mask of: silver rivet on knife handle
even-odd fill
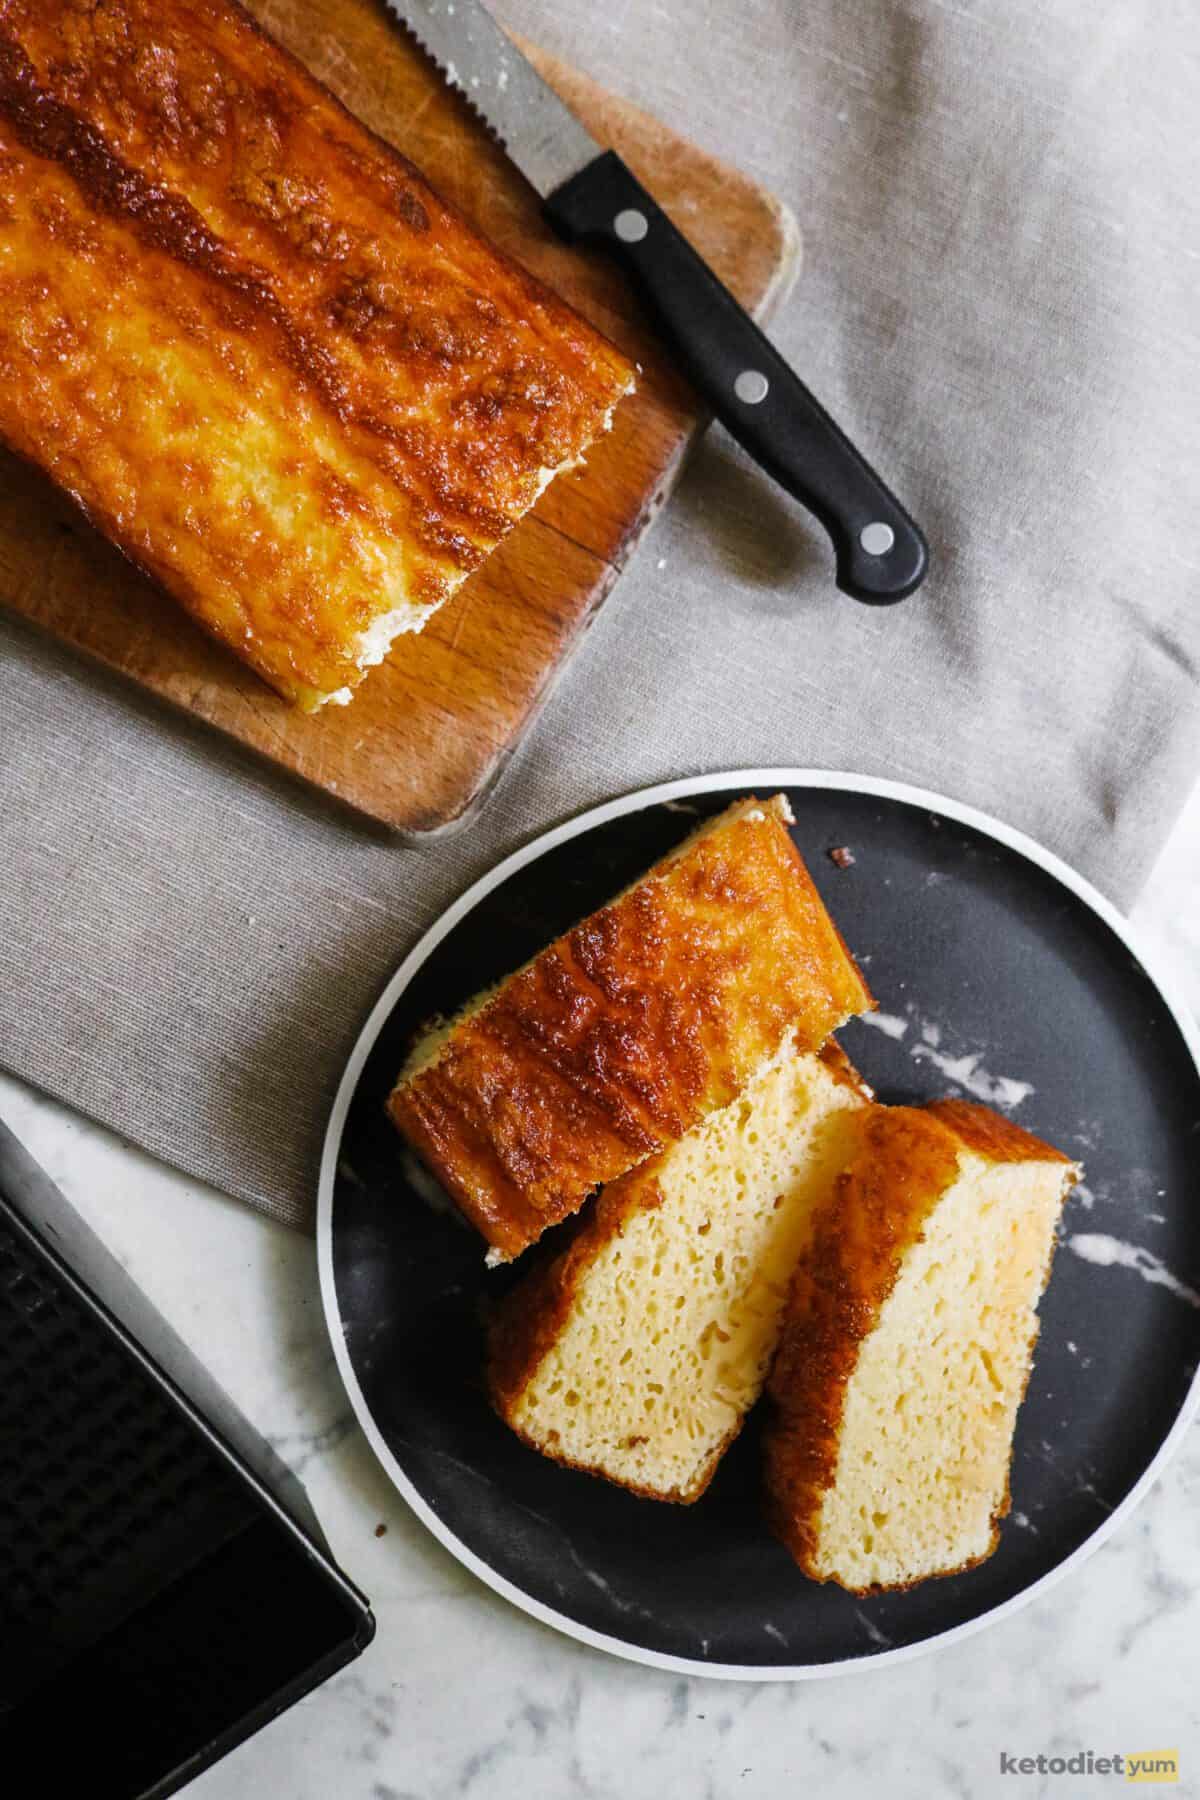
[[[888,554],[895,544],[895,532],[886,522],[878,521],[870,523],[861,530],[859,541],[861,546],[866,555],[881,556]]]
[[[648,221],[643,213],[636,209],[626,209],[617,214],[613,222],[613,228],[618,238],[627,243],[637,243],[645,238],[649,229]]]
[[[758,405],[765,399],[769,391],[769,381],[765,374],[756,369],[745,369],[737,376],[734,385],[734,393],[738,400],[748,405]]]

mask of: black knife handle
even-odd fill
[[[838,587],[861,602],[891,603],[912,593],[925,577],[929,556],[924,536],[893,495],[734,298],[615,153],[605,152],[549,196],[545,208],[549,221],[566,239],[599,245],[613,254],[630,274],[680,354],[692,382],[727,429],[777,482],[802,502],[824,526],[834,544]]]

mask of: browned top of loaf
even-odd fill
[[[632,381],[633,366],[567,305],[489,245],[396,151],[376,137],[229,0],[3,0],[0,28],[0,437],[59,481],[122,548],[286,695],[326,693],[358,680],[353,643],[384,603],[370,583],[343,578],[364,543],[405,544],[412,600],[432,607],[477,566],[537,497],[542,473],[580,455]],[[262,491],[238,498],[234,522],[226,522],[220,441],[183,439],[193,422],[231,417],[265,397],[275,414]],[[164,372],[160,390],[128,395],[106,337],[113,308]],[[303,526],[289,536],[277,523],[289,489]],[[321,533],[335,541],[323,562],[312,551]]]
[[[684,1134],[709,1111],[728,1103],[793,1030],[800,1050],[816,1050],[845,1017],[874,1005],[773,804],[731,814],[624,894],[559,939],[505,985],[481,1012],[458,1025],[439,1060],[396,1086],[389,1112],[465,1214],[504,1258],[511,1258],[580,1206],[595,1186],[611,1181]]]
[[[861,1152],[817,1222],[809,1247],[796,1270],[769,1388],[771,1415],[765,1439],[768,1520],[802,1566],[814,1574],[815,1532],[824,1493],[834,1483],[845,1394],[863,1341],[870,1334],[897,1279],[907,1250],[920,1238],[926,1218],[957,1174],[960,1156],[966,1150],[994,1162],[1071,1161],[1054,1148],[986,1107],[947,1099],[923,1108],[880,1107],[868,1122]]]
[[[1070,1158],[1012,1121],[982,1105],[960,1100],[946,1099],[930,1103],[924,1110],[924,1116],[936,1119],[953,1133],[962,1147],[993,1162],[1054,1161],[1069,1163]]]

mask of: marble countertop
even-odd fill
[[[324,1329],[313,1243],[180,1176],[15,1082],[0,1077],[0,1112],[249,1417],[302,1478],[339,1561],[372,1599],[379,1633],[362,1659],[203,1776],[187,1791],[198,1799],[441,1800],[443,1796],[566,1796],[651,1800],[676,1795],[777,1799],[812,1779],[825,1800],[835,1796],[1094,1792],[1104,1781],[1001,1774],[1000,1754],[1061,1756],[1178,1747],[1187,1786],[1200,1750],[1196,1645],[1200,1638],[1200,1427],[1196,1427],[1144,1505],[1084,1567],[1017,1615],[951,1648],[900,1664],[804,1684],[725,1684],[626,1664],[563,1638],[513,1609],[460,1568],[410,1515],[381,1472],[351,1416]],[[1200,799],[1198,787],[1133,916],[1195,1010],[1200,1006]]]

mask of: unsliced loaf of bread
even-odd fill
[[[394,148],[357,120],[252,18],[288,8],[201,0],[3,0],[0,4],[0,442],[40,468],[203,627],[303,709],[345,703],[398,636],[418,631],[533,505],[549,480],[581,458],[633,384],[634,366],[580,316],[477,234]],[[147,615],[148,657],[160,627]],[[214,692],[233,679],[213,665]],[[162,664],[172,662],[163,621]]]
[[[492,1248],[491,1260],[509,1261],[555,1223],[574,1213],[597,1186],[612,1181],[684,1135],[712,1110],[728,1105],[771,1060],[793,1048],[815,1051],[844,1019],[875,1005],[788,835],[788,802],[779,795],[771,801],[743,800],[704,825],[623,894],[552,944],[522,969],[421,1040],[409,1058],[388,1103],[392,1119]]]
[[[792,1054],[756,1077],[733,1104],[712,1113],[676,1144],[605,1189],[578,1222],[571,1244],[520,1283],[498,1309],[490,1332],[489,1387],[496,1410],[529,1445],[558,1460],[660,1500],[691,1502],[700,1496],[766,1379],[792,1271],[815,1215],[857,1147],[871,1097],[844,1056],[832,1043],[820,1053]]]
[[[984,1107],[949,1100],[921,1109],[877,1107],[866,1124],[863,1147],[823,1213],[797,1269],[770,1386],[773,1416],[766,1437],[768,1516],[806,1574],[859,1592],[905,1586],[978,1563],[993,1551],[1009,1500],[1008,1477],[1017,1412],[1027,1384],[1037,1329],[1036,1304],[1047,1281],[1060,1209],[1080,1170],[1059,1152]]]

